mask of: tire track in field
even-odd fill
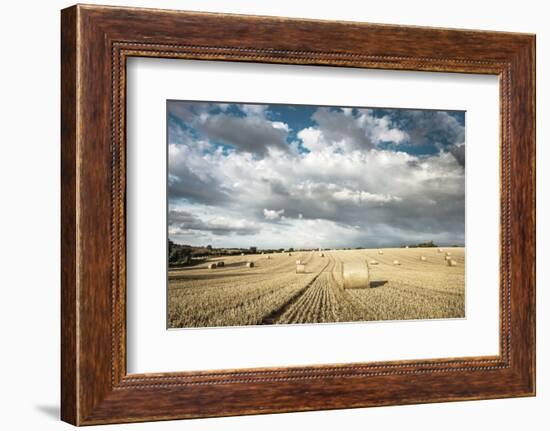
[[[296,301],[288,307],[286,311],[280,316],[277,323],[287,323],[291,324],[298,323],[308,323],[333,322],[337,320],[338,316],[336,295],[333,289],[335,288],[334,272],[336,264],[335,260],[332,256],[328,255],[328,261],[319,277],[311,283],[308,289],[304,291]]]
[[[301,289],[292,296],[282,306],[275,310],[271,313],[263,318],[261,324],[272,324],[276,322],[289,308],[299,300],[302,296],[316,281],[324,272],[328,266],[332,262],[329,259],[327,262],[318,274],[315,275],[314,278]]]

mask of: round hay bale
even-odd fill
[[[446,261],[450,261],[451,259],[451,257],[446,255],[445,257],[444,255],[444,260]]]
[[[296,260],[296,265],[301,265],[302,263],[302,261],[300,260]]]
[[[368,266],[366,261],[354,261],[352,262],[344,262],[342,265],[342,273],[343,285],[344,289],[349,288],[370,288],[369,271]]]
[[[271,256],[270,255],[266,255],[265,258],[266,259],[271,259]]]
[[[292,252],[291,254],[289,251],[288,256],[292,256]]]
[[[383,251],[381,250],[379,250],[378,253],[379,255],[383,255]]]
[[[393,265],[401,265],[400,261],[398,260],[394,260],[393,263]]]
[[[443,249],[442,248],[438,248],[438,253],[442,253],[443,251]]]
[[[424,256],[420,256],[420,260],[423,261],[427,261],[427,258]]]
[[[319,253],[320,258],[321,257],[324,257],[324,253]]]
[[[217,268],[217,264],[215,263],[211,263],[208,265],[208,269],[215,269]]]
[[[254,264],[255,263],[250,261],[246,263],[246,267],[247,267],[251,268],[255,266]]]
[[[371,265],[378,265],[378,261],[374,260],[372,260],[368,263]]]
[[[217,267],[224,267],[224,261],[219,261],[217,262],[216,263]]]
[[[242,253],[241,252],[241,256],[244,256],[246,254]]]
[[[296,273],[303,273],[307,272],[305,270],[306,267],[305,264],[297,264],[296,267]]]
[[[446,259],[447,265],[448,266],[457,266],[457,261],[456,261],[452,259],[448,259],[447,261]]]
[[[446,252],[446,254],[445,252],[446,256],[450,256],[453,254],[450,252]]]

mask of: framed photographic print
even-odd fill
[[[534,35],[79,5],[62,10],[62,420],[81,425],[527,396],[535,395],[535,39]]]

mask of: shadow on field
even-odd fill
[[[361,290],[366,289],[369,287],[372,289],[376,287],[381,287],[388,283],[388,280],[380,280],[378,281],[371,281],[368,286],[361,286],[347,287],[344,289],[349,290]]]
[[[349,287],[345,287],[346,290],[363,290],[367,288],[376,288],[381,287],[387,284],[389,280],[379,280],[377,281],[371,281],[368,286],[359,286]]]
[[[387,284],[388,282],[388,280],[380,280],[378,281],[371,281],[370,284],[369,288],[376,288],[381,287]]]
[[[243,277],[257,275],[257,274],[252,272],[246,273],[242,272],[222,273],[215,274],[216,270],[212,270],[212,273],[204,274],[196,274],[192,273],[173,275],[169,275],[169,281],[185,280],[190,281],[209,280],[220,279],[225,278],[226,279],[234,277]]]
[[[224,266],[226,268],[238,267],[242,267],[246,266],[247,262],[248,261],[243,261],[241,262],[225,263]],[[216,262],[214,261],[213,261],[214,263]]]

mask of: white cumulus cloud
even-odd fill
[[[266,220],[276,220],[281,219],[284,215],[285,210],[284,209],[278,210],[273,210],[265,209],[264,207],[263,212],[264,216]]]

